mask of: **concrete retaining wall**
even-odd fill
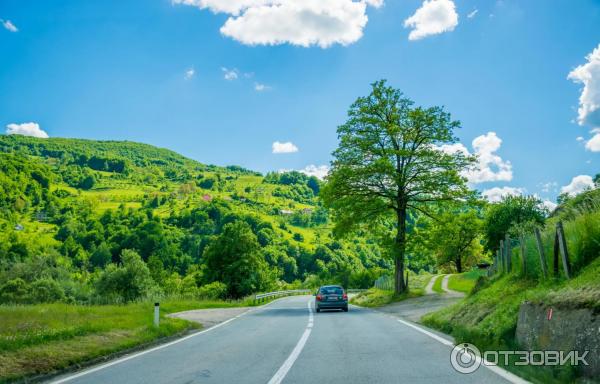
[[[519,345],[526,350],[556,350],[569,351],[573,350],[582,352],[589,350],[586,359],[589,365],[582,367],[582,373],[588,377],[600,378],[600,316],[587,309],[562,309],[550,307],[540,304],[525,302],[520,306],[519,317],[516,332],[516,338]],[[548,316],[551,308],[552,315]]]

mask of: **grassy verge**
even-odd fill
[[[468,294],[471,292],[477,281],[481,276],[486,276],[486,270],[474,270],[464,273],[451,275],[448,282],[448,289],[461,292]]]
[[[404,300],[408,298],[420,296],[424,294],[424,288],[432,276],[430,273],[422,273],[420,274],[409,274],[409,292],[399,295],[395,295],[393,291],[383,290],[375,288],[362,292],[350,299],[350,303],[356,305],[366,307],[378,307]]]
[[[241,306],[248,302],[199,301],[187,300],[168,300],[161,303],[161,321],[159,329],[153,326],[153,303],[135,303],[124,305],[83,306],[63,304],[48,304],[21,306],[0,306],[0,382],[6,382],[35,375],[51,373],[84,362],[166,337],[202,327],[196,323],[165,317],[165,314],[194,309]]]
[[[442,281],[444,277],[444,275],[441,275],[437,276],[435,281],[432,287],[432,290],[437,293],[444,293],[444,291],[442,289]]]
[[[513,350],[518,348],[515,342],[515,336],[519,307],[525,301],[548,304],[560,308],[583,308],[600,309],[600,257],[586,268],[575,279],[568,281],[551,280],[540,282],[530,279],[523,279],[514,274],[483,281],[477,288],[475,292],[464,300],[452,306],[423,317],[423,322],[427,325],[452,335],[457,343],[464,342],[472,343],[482,350]],[[569,369],[555,369],[551,367],[517,367],[510,365],[506,368],[533,381],[543,383],[556,383],[573,381],[577,373]]]

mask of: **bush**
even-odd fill
[[[218,281],[216,281],[209,284],[203,286],[198,289],[198,297],[201,299],[207,299],[212,300],[225,298],[227,293],[227,285]]]
[[[114,300],[127,302],[148,296],[152,289],[154,284],[149,269],[137,252],[130,250],[123,250],[121,257],[122,261],[120,265],[110,264],[102,273],[96,284],[96,290],[98,295]]]
[[[62,301],[65,299],[65,293],[62,287],[55,280],[49,279],[41,279],[34,282],[31,286],[31,300],[36,303],[46,303]]]
[[[29,302],[30,298],[29,294],[30,288],[24,280],[20,278],[16,278],[8,281],[0,287],[0,303],[20,304]]]

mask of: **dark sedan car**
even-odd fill
[[[348,309],[348,297],[346,293],[342,287],[337,285],[332,285],[328,286],[321,286],[316,294],[315,303],[316,312],[320,312],[322,308],[323,309],[340,309],[347,313]]]

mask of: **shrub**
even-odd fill
[[[200,299],[218,299],[225,298],[227,293],[227,285],[218,281],[216,281],[209,284],[203,286],[198,289],[198,295]]]
[[[130,250],[123,250],[121,257],[122,261],[120,265],[110,264],[102,273],[96,284],[96,290],[98,295],[121,301],[129,302],[147,296],[150,292],[154,284],[148,268],[137,252]]]
[[[63,301],[65,298],[65,293],[62,287],[54,280],[45,278],[38,280],[32,283],[31,288],[31,301],[38,303],[45,303]]]
[[[16,304],[25,303],[29,302],[30,298],[29,294],[30,288],[24,280],[20,278],[16,278],[8,281],[0,287],[0,303],[9,303]]]

